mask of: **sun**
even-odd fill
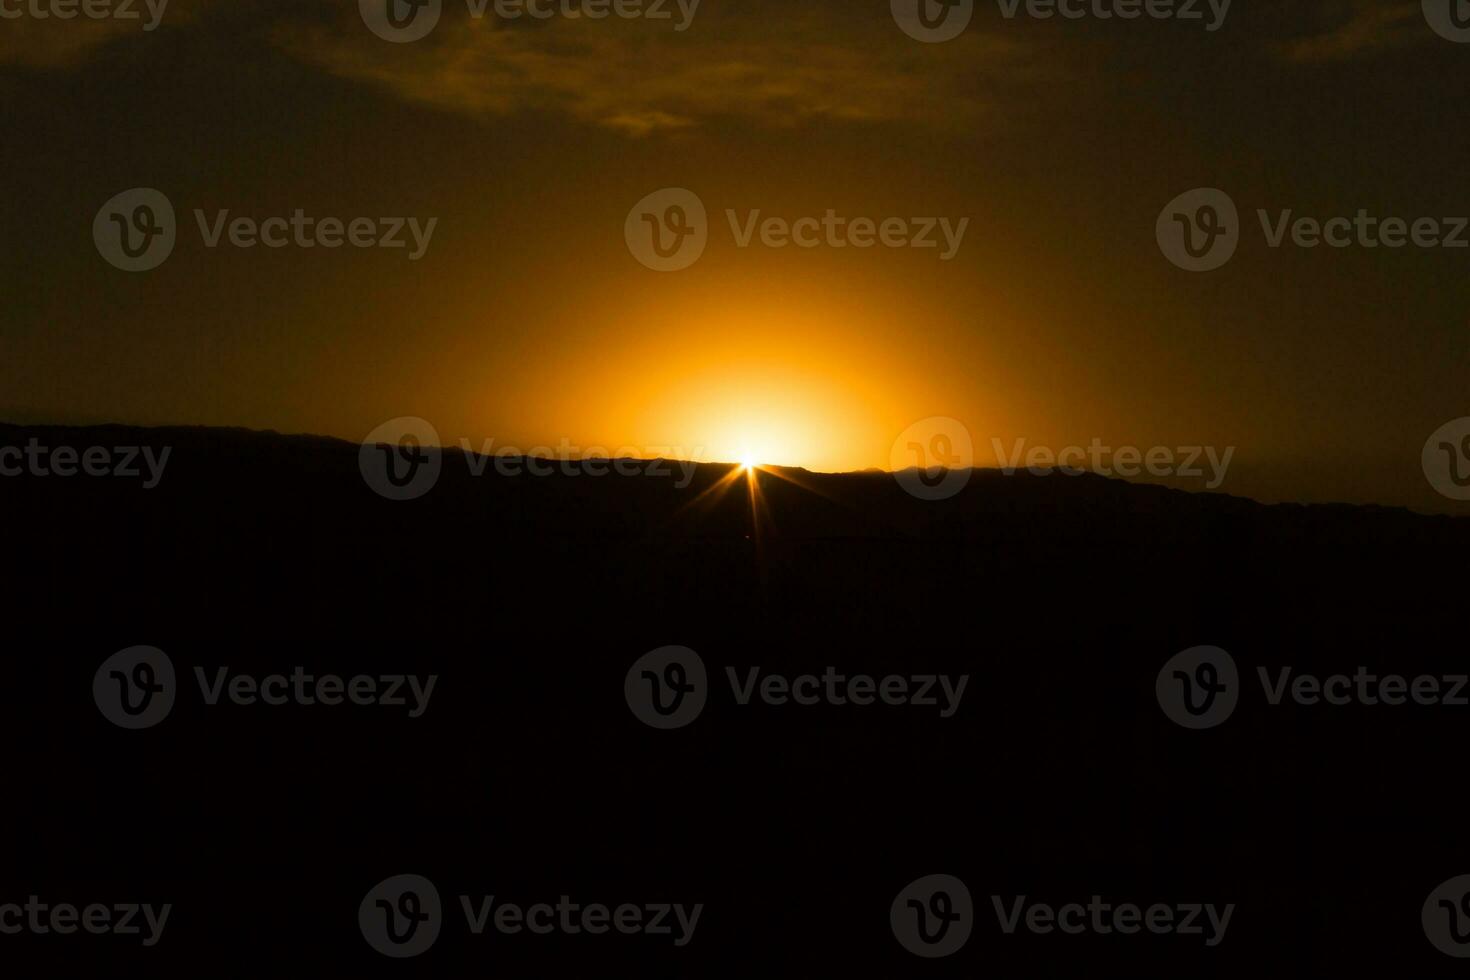
[[[739,464],[742,470],[749,472],[756,468],[757,464],[753,457],[747,454],[739,460]]]

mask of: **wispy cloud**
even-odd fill
[[[36,16],[29,4],[7,3],[7,8],[19,16],[6,16],[0,23],[0,64],[31,69],[68,69],[81,64],[109,42],[148,38],[162,27],[188,22],[194,18],[200,7],[212,0],[138,0],[125,7],[116,4],[112,9],[119,15],[99,18],[86,16],[80,11],[73,11],[74,16],[63,19],[48,11],[48,16]]]
[[[919,45],[905,38],[891,22],[855,26],[852,18],[749,1],[738,12],[706,13],[684,33],[647,21],[559,19],[533,28],[511,27],[492,18],[445,17],[431,38],[410,45],[384,45],[349,23],[280,33],[277,38],[289,52],[338,76],[375,84],[399,98],[445,110],[478,115],[501,115],[521,111],[552,112],[635,136],[701,126],[713,120],[736,118],[776,127],[823,119],[859,122],[971,120],[992,105],[997,89],[1040,71],[1030,50],[1013,39],[975,32],[945,45]]]
[[[493,1],[484,17],[473,17],[463,0],[446,0],[442,18],[428,38],[409,44],[388,44],[366,29],[352,0],[169,0],[163,24],[268,38],[291,57],[334,76],[375,87],[389,98],[474,118],[543,112],[636,137],[685,131],[733,120],[771,128],[825,121],[958,128],[999,120],[1017,105],[1034,107],[1061,93],[1079,57],[1053,35],[1048,44],[1010,25],[973,23],[960,38],[941,44],[918,44],[902,34],[882,3],[855,9],[846,1],[795,3],[784,0],[701,3],[686,30],[675,31],[679,16],[663,21],[618,18],[505,21],[495,17]],[[1343,62],[1430,38],[1416,0],[1302,0],[1274,10],[1266,46],[1272,56],[1296,65]],[[27,18],[0,22],[0,65],[64,70],[83,63],[110,43],[147,44],[152,37],[137,21]]]
[[[26,17],[11,21],[0,22],[0,64],[13,65],[29,68],[67,68],[81,63],[98,47],[121,35],[137,33],[137,27],[113,20],[61,21],[52,19],[44,20]]]
[[[1334,19],[1330,25],[1307,36],[1274,45],[1279,57],[1294,63],[1325,63],[1346,61],[1375,52],[1429,39],[1430,35],[1424,21],[1421,5],[1415,2],[1385,2],[1381,0],[1354,0],[1349,5],[1333,4],[1329,16]]]

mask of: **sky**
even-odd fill
[[[891,0],[666,0],[667,17],[511,18],[449,0],[424,38],[392,43],[374,32],[367,0],[170,0],[157,19],[137,0],[140,20],[36,17],[50,0],[0,0],[0,244],[0,421],[231,425],[361,439],[390,418],[426,418],[445,444],[759,461],[828,471],[901,466],[912,442],[939,453],[934,433],[960,434],[976,466],[1035,449],[1232,450],[1224,478],[1170,473],[1161,482],[1275,500],[1373,502],[1462,514],[1468,505],[1435,490],[1421,458],[1433,434],[1467,414],[1470,248],[1299,245],[1291,230],[1273,248],[1270,228],[1301,217],[1435,218],[1447,232],[1470,210],[1470,115],[1456,96],[1470,76],[1470,47],[1437,34],[1419,0],[1234,2],[1222,20],[1201,0],[1202,19],[1097,17],[1129,0],[1087,0],[1080,18],[1031,16],[1024,3],[976,0],[963,31],[943,42],[913,38]],[[1161,243],[1172,202],[1198,187],[1222,191],[1238,210],[1236,251],[1210,272],[1180,268]],[[135,187],[159,191],[176,215],[173,248],[154,269],[127,272],[102,253],[97,229],[136,218]],[[703,210],[697,258],[668,271],[635,239],[689,220],[691,200]],[[325,246],[319,221],[361,219],[361,245]],[[314,223],[305,248],[286,224],[298,210]]]

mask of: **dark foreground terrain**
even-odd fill
[[[437,484],[417,500],[388,501],[367,486],[355,444],[239,431],[0,428],[0,446],[171,447],[157,487],[132,477],[0,477],[7,682],[0,687],[7,852],[0,870],[0,903],[171,904],[162,936],[0,934],[3,975],[260,976],[280,968],[331,976],[1177,976],[1328,975],[1350,966],[1381,975],[1454,976],[1464,969],[1427,939],[1420,911],[1440,883],[1470,871],[1463,791],[1470,706],[1269,703],[1257,671],[1442,678],[1470,673],[1463,556],[1470,553],[1470,522],[1375,508],[1272,506],[1080,476],[977,473],[952,500],[918,501],[887,474],[759,476],[760,534],[743,475],[730,493],[700,495],[730,469],[703,465],[685,489],[674,475],[473,476],[462,453],[447,452]],[[459,896],[505,904],[704,905],[689,941],[672,934],[470,932]],[[738,704],[726,668],[744,682],[753,666],[766,673],[969,678],[952,715],[936,704]],[[207,704],[195,668],[213,685],[222,666],[234,675],[438,676],[425,710],[381,704]],[[1034,904],[1234,905],[1224,936],[1003,930],[993,900]],[[406,873],[432,880],[444,906],[438,941],[412,960],[380,955],[360,930],[359,906],[380,881]],[[661,731],[639,720],[625,697],[625,678],[640,656],[670,644],[696,650],[708,672],[705,709],[686,727]],[[1218,726],[1191,731],[1166,717],[1155,682],[1170,657],[1201,644],[1223,648],[1239,667],[1237,708]],[[889,908],[909,882],[935,873],[958,877],[972,895],[968,943],[945,959],[919,958],[894,936]],[[140,644],[164,650],[177,672],[173,710],[154,726],[129,731],[103,716],[93,679],[110,655]]]

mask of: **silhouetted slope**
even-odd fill
[[[759,534],[744,476],[725,494],[706,493],[730,468],[700,465],[687,488],[661,476],[472,476],[464,453],[447,450],[438,482],[419,499],[394,503],[372,492],[359,470],[359,447],[336,440],[219,429],[0,428],[0,444],[172,447],[158,487],[119,477],[0,477],[0,545],[13,562],[3,600],[12,675],[3,697],[17,840],[40,841],[16,856],[12,879],[141,882],[181,909],[154,961],[189,961],[218,943],[252,968],[275,963],[303,939],[279,922],[321,923],[306,941],[356,973],[387,970],[356,933],[355,904],[383,876],[410,871],[472,894],[707,902],[699,940],[683,951],[640,943],[442,939],[433,960],[539,976],[593,970],[732,974],[781,962],[856,975],[899,975],[919,965],[887,933],[888,902],[912,878],[945,870],[969,882],[984,925],[994,893],[1240,903],[1229,942],[1207,952],[1180,937],[1152,943],[1003,937],[977,928],[978,953],[942,967],[1039,975],[1099,963],[1221,977],[1267,961],[1285,968],[1421,964],[1418,906],[1432,885],[1469,867],[1454,764],[1468,708],[1267,706],[1257,687],[1220,729],[1189,733],[1163,716],[1153,686],[1166,659],[1199,643],[1230,650],[1250,693],[1256,670],[1465,672],[1462,592],[1470,522],[1382,508],[1274,506],[1102,479],[979,471],[957,497],[933,503],[911,498],[889,473],[759,475]],[[106,656],[137,643],[162,647],[191,686],[194,669],[439,674],[432,709],[413,721],[371,710],[204,706],[195,692],[158,728],[126,733],[105,722],[91,700],[92,675]],[[819,673],[830,664],[848,673],[970,674],[962,708],[949,719],[914,706],[737,706],[725,669]],[[642,653],[672,643],[695,649],[714,686],[705,712],[685,730],[656,732],[634,718],[623,698],[623,676]]]

